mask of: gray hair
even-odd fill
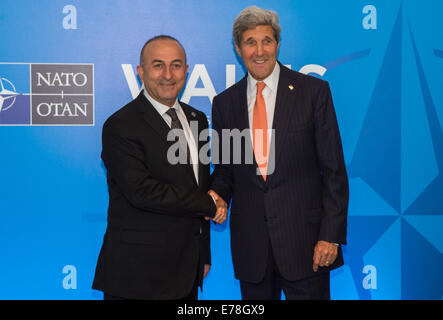
[[[280,40],[280,36],[281,28],[278,21],[278,16],[276,12],[271,10],[262,9],[256,6],[250,6],[239,13],[234,22],[232,36],[233,34],[234,43],[239,47],[241,42],[243,32],[249,29],[253,29],[258,26],[267,25],[272,27],[274,34],[275,39],[279,44]]]

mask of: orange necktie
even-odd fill
[[[265,181],[266,179],[266,175],[268,155],[268,140],[266,108],[265,102],[263,97],[262,92],[266,85],[264,82],[257,82],[257,91],[253,114],[253,145],[255,158],[260,171]]]

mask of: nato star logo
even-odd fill
[[[16,96],[20,94],[18,93],[17,93],[15,88],[14,86],[8,79],[4,78],[0,78],[0,112],[5,111],[12,107],[15,102],[16,98]],[[5,85],[11,89],[13,90],[11,90],[5,89]]]
[[[352,281],[351,289],[357,299],[441,299],[443,295],[443,200],[443,132],[426,75],[427,71],[422,61],[423,50],[433,51],[433,58],[443,58],[443,51],[436,49],[418,48],[413,27],[403,20],[403,5],[401,5],[392,31],[352,158],[348,167],[351,191],[348,224],[348,245],[344,247],[346,270],[341,273],[350,273],[349,277],[337,274],[343,279]],[[366,265],[374,265],[377,271],[377,288],[368,290],[362,286],[363,270]],[[437,59],[432,62],[443,62]]]

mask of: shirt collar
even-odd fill
[[[145,88],[143,91],[144,95],[148,100],[154,107],[161,116],[162,116],[171,108],[159,102],[150,96],[150,95]],[[181,110],[180,103],[179,105],[178,100],[177,98],[172,108],[176,109],[176,112],[180,112]]]
[[[278,83],[280,72],[280,67],[278,63],[277,61],[273,70],[269,76],[263,80],[262,80],[266,85],[266,86],[274,92],[277,92]],[[256,86],[257,80],[253,78],[253,77],[248,71],[248,90],[249,94],[251,94],[255,95],[256,93]]]

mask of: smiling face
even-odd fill
[[[259,81],[263,80],[271,74],[275,66],[279,45],[274,36],[274,32],[271,26],[265,25],[263,26],[258,26],[253,29],[249,29],[243,32],[241,43],[235,46],[237,52],[242,59],[246,68],[255,79]]]
[[[159,39],[153,41],[146,46],[143,53],[143,64],[137,67],[137,71],[149,95],[157,101],[167,106],[172,107],[176,100],[185,83],[188,67],[186,60],[184,49],[175,41],[170,39]]]

